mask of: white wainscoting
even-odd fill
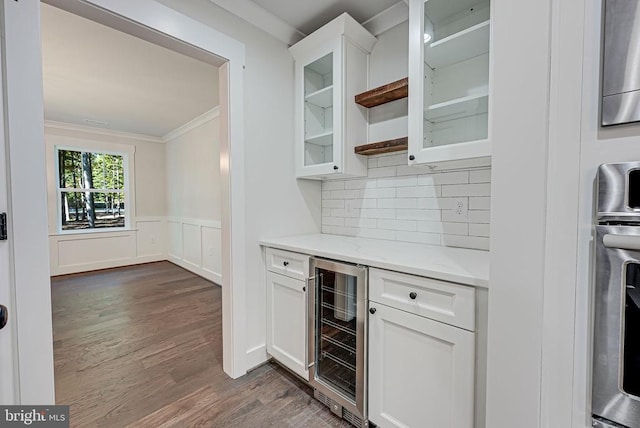
[[[169,217],[168,221],[168,260],[178,265],[218,284],[222,284],[222,267],[221,226],[220,222],[188,218]]]
[[[166,260],[166,221],[164,217],[137,217],[134,221],[133,228],[128,230],[89,233],[53,234],[49,236],[51,275],[61,275],[157,261]]]

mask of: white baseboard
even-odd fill
[[[248,350],[246,354],[246,364],[247,370],[249,370],[263,364],[268,360],[268,356],[266,350],[266,345],[261,345]]]
[[[167,260],[183,268],[204,278],[219,285],[223,284],[222,283],[222,275],[202,268],[192,263],[185,261],[182,259],[171,254],[169,254]]]

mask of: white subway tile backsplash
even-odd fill
[[[322,219],[322,223],[323,225],[332,226],[344,226],[344,218],[336,217],[323,217]]]
[[[381,189],[373,188],[368,188],[361,191],[361,197],[365,199],[369,199],[374,198],[372,199],[389,198],[396,198],[396,188],[385,188]]]
[[[468,223],[454,223],[442,221],[443,222],[427,221],[419,221],[418,224],[418,232],[435,233],[455,235],[469,235],[469,227]]]
[[[472,183],[490,183],[491,181],[491,170],[489,169],[479,169],[481,170],[476,170],[470,171],[469,182]]]
[[[359,236],[366,238],[382,239],[389,240],[396,240],[396,232],[391,230],[360,228],[358,235]]]
[[[415,198],[391,198],[387,199],[386,198],[382,199],[377,199],[379,209],[380,208],[414,208],[412,209],[418,208],[418,203],[419,199]]]
[[[348,236],[358,236],[359,229],[354,227],[348,227],[328,226],[324,225],[322,229],[322,233],[337,235]]]
[[[379,200],[377,199],[352,199],[346,200],[344,202],[346,210],[349,211],[354,209],[367,208],[377,208]],[[385,207],[380,207],[383,208]]]
[[[399,176],[410,175],[414,175],[431,174],[434,172],[432,167],[426,166],[411,166],[405,164],[397,167],[397,175]]]
[[[326,181],[322,183],[322,233],[449,246],[488,250],[490,230],[489,225],[490,216],[491,170],[486,162],[472,165],[468,169],[448,170],[440,173],[438,166],[406,166],[406,153],[369,157],[368,162],[368,178],[362,178]],[[468,209],[462,216],[454,211],[458,202],[464,202]]]
[[[418,243],[436,245],[441,245],[441,236],[443,235],[437,234],[427,233],[413,232],[409,232],[397,231],[396,234],[396,240],[400,241]]]
[[[485,237],[489,237],[490,233],[490,225],[488,224],[469,224],[469,235],[472,236]]]
[[[490,211],[486,210],[472,210],[470,211],[469,212],[469,222],[472,223],[483,223],[487,224],[490,223]]]
[[[456,172],[451,172],[435,174],[431,174],[421,175],[418,180],[418,185],[423,186],[430,186],[448,184],[465,184],[469,183],[469,171],[454,171]]]
[[[387,219],[391,219],[395,218],[396,214],[396,209],[361,209],[361,217],[364,218]]]
[[[485,237],[462,236],[452,235],[443,235],[442,243],[446,246],[466,248],[484,250],[489,250],[489,238]]]
[[[391,155],[379,157],[378,160],[377,167],[395,166],[406,165],[407,161],[407,155],[403,153],[398,155]]]
[[[490,183],[481,183],[477,184],[458,184],[442,185],[442,196],[490,196],[490,190],[491,186]]]
[[[419,186],[415,187],[397,188],[397,197],[401,198],[408,197],[422,198],[425,197],[437,197],[441,196],[442,191],[440,186]]]
[[[357,189],[353,189],[355,190],[340,190],[330,191],[330,198],[333,199],[356,199],[360,197],[361,191]]]
[[[417,231],[417,221],[407,220],[380,219],[377,222],[377,229],[386,229],[400,231]]]
[[[379,178],[377,181],[377,188],[384,188],[395,187],[393,188],[402,187],[413,187],[417,186],[417,181],[418,181],[416,176],[408,176],[404,177],[399,177]]]
[[[333,180],[329,181],[323,181],[322,184],[322,191],[343,190],[345,189],[345,181],[343,180]]]
[[[344,182],[344,189],[362,189],[366,187],[370,187],[371,188],[376,187],[377,183],[375,181],[371,181],[364,179],[359,179],[357,180],[348,180]]]
[[[344,200],[324,199],[322,201],[322,208],[344,208],[345,206],[345,202]]]
[[[369,228],[373,229],[377,228],[377,221],[379,221],[375,219],[361,218],[345,218],[345,226],[349,227],[362,228]]]
[[[441,210],[430,210],[408,209],[397,209],[397,219],[415,220],[430,221],[437,221],[441,220]]]
[[[469,209],[472,210],[489,210],[490,208],[490,204],[491,198],[489,197],[472,197],[470,198],[469,199]]]
[[[368,178],[389,177],[396,176],[396,167],[392,166],[386,166],[388,167],[373,168],[369,168],[368,173]]]

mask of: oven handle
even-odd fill
[[[605,234],[603,237],[603,245],[608,248],[620,249],[640,251],[640,236],[636,235]]]

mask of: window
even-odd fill
[[[127,155],[122,153],[109,153],[71,149],[56,148],[58,164],[58,184],[57,188],[59,229],[63,231],[115,228],[123,228],[128,226],[127,215],[128,204],[127,179]]]

